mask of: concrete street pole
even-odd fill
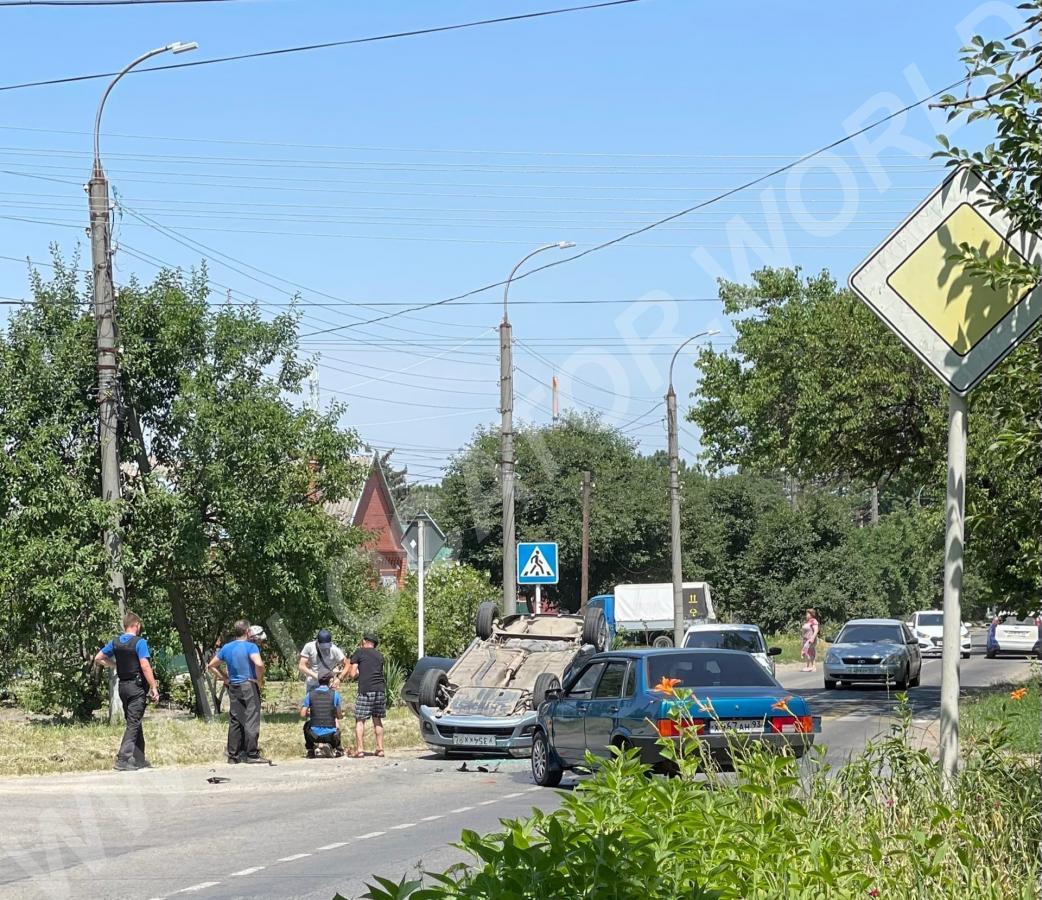
[[[679,453],[676,395],[673,386],[673,367],[678,356],[685,347],[696,339],[718,333],[713,329],[694,335],[683,342],[677,349],[670,362],[666,398],[668,439],[672,581],[674,625],[674,646],[682,647],[685,631],[680,513]]]
[[[418,658],[422,658],[425,654],[425,600],[424,596],[425,582],[425,519],[421,516],[417,518],[418,528],[418,585],[417,598]]]
[[[121,542],[118,504],[121,499],[118,435],[118,356],[114,290],[111,265],[110,203],[108,185],[100,157],[100,126],[106,100],[115,86],[124,75],[140,63],[167,51],[178,53],[194,49],[197,45],[177,42],[142,54],[118,73],[105,90],[97,109],[93,135],[94,156],[91,177],[88,183],[89,212],[96,333],[99,415],[100,497],[110,508],[103,534],[103,543],[108,560],[109,586],[116,599],[120,624],[126,612],[126,589],[121,563]],[[113,673],[110,669],[109,722],[118,719],[121,711]]]
[[[589,555],[590,533],[590,512],[592,488],[592,474],[589,470],[583,473],[582,492],[582,527],[580,606],[580,611],[585,612],[589,597]]]
[[[967,399],[951,391],[949,415],[947,493],[943,607],[943,633],[940,726],[940,762],[943,781],[948,790],[952,790],[959,766],[959,714],[961,605],[964,550],[964,530],[967,430]]]
[[[520,260],[513,268],[505,284],[503,307],[503,319],[500,326],[501,454],[502,526],[502,555],[503,615],[510,615],[516,612],[517,605],[516,592],[516,538],[514,501],[515,493],[515,469],[513,433],[512,331],[508,314],[508,305],[510,284],[520,267],[529,259],[539,253],[551,249],[565,249],[576,246],[573,242],[561,241],[536,248]]]

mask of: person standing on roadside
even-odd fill
[[[143,732],[143,718],[148,697],[155,702],[159,700],[157,684],[151,664],[148,644],[141,635],[142,621],[136,614],[129,612],[123,618],[123,634],[109,641],[94,657],[95,665],[116,669],[118,680],[118,692],[123,708],[126,726],[114,767],[117,771],[130,771],[152,767],[145,756],[145,742]]]
[[[363,636],[359,649],[350,658],[350,675],[357,680],[357,696],[355,707],[356,748],[353,757],[364,758],[364,740],[365,720],[372,718],[375,736],[375,756],[384,757],[383,739],[384,735],[383,719],[386,715],[386,688],[383,656],[376,648],[379,639],[375,633],[368,633]]]
[[[816,668],[816,647],[820,626],[816,616],[816,612],[812,607],[806,610],[804,623],[801,627],[801,657],[804,661],[803,672],[814,672]]]
[[[330,685],[334,691],[338,689],[342,678],[347,675],[348,664],[346,655],[343,650],[334,644],[331,632],[324,628],[318,632],[315,640],[305,644],[301,651],[297,670],[306,677],[306,691],[310,691],[319,685],[321,677],[326,674],[330,675]]]
[[[265,668],[258,646],[250,640],[250,622],[240,619],[234,626],[234,640],[224,643],[208,664],[207,670],[226,684],[230,699],[227,755],[229,763],[268,763],[261,755],[258,748],[261,712],[261,693],[263,689]],[[222,663],[227,667],[227,674],[220,668]]]

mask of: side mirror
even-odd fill
[[[782,651],[782,647],[778,647],[769,647],[767,651],[767,656],[776,656],[781,655]]]
[[[548,688],[544,695],[544,702],[556,700],[562,695],[562,688]]]
[[[836,635],[828,636],[823,638],[824,642],[830,644],[836,642]]]

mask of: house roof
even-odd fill
[[[324,503],[323,507],[327,514],[346,526],[359,524],[357,520],[360,503],[370,479],[376,475],[380,489],[384,492],[391,511],[391,524],[397,528],[399,540],[404,536],[404,530],[394,499],[378,454],[374,453],[373,457],[361,456],[352,457],[353,461],[361,463],[369,461],[370,467],[366,479],[356,496],[342,498],[337,501]]]

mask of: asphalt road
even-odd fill
[[[388,759],[299,761],[272,767],[220,767],[0,780],[0,799],[4,812],[0,834],[0,898],[78,898],[95,894],[115,898],[323,898],[360,896],[373,873],[399,879],[423,869],[441,869],[466,857],[450,846],[464,828],[491,831],[502,819],[526,815],[534,805],[547,810],[561,803],[561,793],[532,787],[527,760],[468,760],[467,771],[458,771],[462,763],[420,755]],[[809,697],[815,712],[823,715],[823,742],[836,763],[859,751],[869,738],[887,729],[896,701],[884,688],[824,692],[820,673],[804,674],[786,667],[779,673],[785,687]],[[1030,663],[1017,659],[989,661],[976,646],[974,657],[962,663],[962,683],[966,691],[1027,676]],[[940,661],[924,663],[922,687],[909,691],[915,722],[927,731],[935,726],[939,699]],[[209,775],[229,777],[227,783],[207,784]]]

